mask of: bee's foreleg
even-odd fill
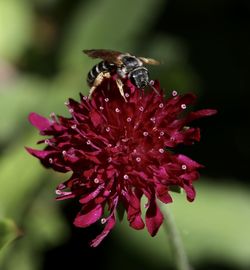
[[[123,84],[121,80],[120,79],[116,79],[116,83],[120,93],[124,99],[125,101],[126,103],[127,101],[127,100],[125,96],[123,88]]]
[[[90,89],[88,97],[91,98],[92,95],[95,90],[102,82],[104,78],[109,78],[111,77],[110,73],[106,72],[102,72],[100,73],[99,73],[94,82],[91,88]]]

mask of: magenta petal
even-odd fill
[[[51,126],[51,125],[50,121],[46,118],[40,115],[35,113],[36,112],[31,112],[33,113],[30,113],[28,118],[31,124],[41,131],[45,130]]]
[[[96,112],[98,111],[92,110],[94,111],[91,111],[89,115],[93,125],[95,126],[93,127],[97,127],[103,123],[103,120],[100,114],[101,113]]]
[[[96,208],[94,208],[88,212],[83,214],[81,212],[79,213],[78,214],[74,221],[74,225],[78,227],[87,227],[96,222],[101,217],[103,213],[103,209],[102,205],[99,204],[94,207]]]
[[[145,225],[141,217],[141,214],[137,214],[133,220],[133,221],[130,222],[130,226],[135,229],[138,230],[140,230],[144,228],[145,226]]]
[[[93,247],[97,247],[108,234],[113,228],[114,227],[116,223],[115,217],[113,214],[108,220],[104,229],[100,235],[98,235],[95,239],[90,242],[90,246]]]
[[[32,155],[42,160],[46,158],[46,157],[53,152],[50,151],[42,150],[38,150],[27,147],[24,148]]]
[[[146,213],[146,226],[151,236],[155,236],[157,232],[163,221],[163,216],[160,210],[155,201],[155,199],[151,199],[149,207]]]
[[[189,186],[184,184],[184,185],[183,187],[186,193],[188,201],[192,202],[195,198],[196,193],[194,188],[192,187],[194,186]]]

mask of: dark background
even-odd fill
[[[173,269],[170,252],[166,248],[166,260],[157,257],[150,247],[153,242],[163,255],[165,247],[157,244],[164,235],[151,239],[144,233],[141,245],[134,232],[129,238],[131,229],[116,228],[97,249],[88,248],[88,241],[94,238],[100,228],[98,224],[86,229],[76,229],[71,224],[79,208],[78,202],[55,202],[53,191],[56,185],[68,177],[44,170],[37,161],[27,155],[23,149],[24,145],[32,146],[39,138],[26,119],[29,112],[34,111],[47,116],[52,111],[65,115],[66,111],[63,103],[69,96],[77,99],[78,92],[88,93],[84,77],[95,62],[81,54],[82,49],[105,48],[127,51],[139,55],[154,57],[164,63],[160,66],[150,68],[152,78],[159,79],[167,94],[174,89],[182,93],[195,92],[198,98],[195,108],[215,108],[219,111],[216,116],[196,122],[202,129],[202,142],[192,147],[178,149],[206,166],[201,172],[202,177],[197,187],[200,194],[195,211],[184,199],[174,212],[192,263],[195,269],[250,269],[250,225],[248,153],[250,149],[249,136],[249,111],[250,13],[250,2],[246,0],[230,1],[168,0],[122,1],[68,1],[64,0],[24,1],[12,0],[1,3],[3,22],[1,27],[0,60],[1,129],[0,136],[0,208],[4,218],[11,219],[22,232],[22,237],[7,246],[0,257],[0,268],[4,270],[21,269],[83,269],[87,268],[118,269]],[[201,232],[194,230],[200,221]],[[211,224],[204,225],[206,217]],[[185,229],[189,232],[186,238]]]

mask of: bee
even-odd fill
[[[91,50],[83,50],[83,52],[92,58],[99,58],[103,60],[95,65],[89,72],[87,76],[87,84],[91,87],[89,97],[90,97],[95,90],[98,85],[100,85],[104,78],[110,78],[112,73],[116,73],[120,78],[116,79],[116,83],[121,94],[125,101],[127,101],[123,90],[123,84],[121,78],[128,78],[135,87],[142,89],[150,85],[156,93],[159,94],[153,86],[153,81],[150,81],[148,69],[143,65],[145,64],[156,65],[161,64],[156,60],[151,58],[139,57],[134,56],[128,53],[124,53],[116,51],[101,49],[93,49]]]

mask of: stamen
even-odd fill
[[[107,220],[105,219],[107,218],[102,218],[101,220],[101,224],[105,224]]]
[[[98,184],[99,183],[99,179],[97,178],[95,178],[94,181],[94,183]]]
[[[178,95],[176,94],[178,94],[176,90],[173,90],[172,92],[172,96],[174,96],[174,97]]]
[[[181,166],[183,170],[186,170],[187,168],[188,167],[184,164]]]

